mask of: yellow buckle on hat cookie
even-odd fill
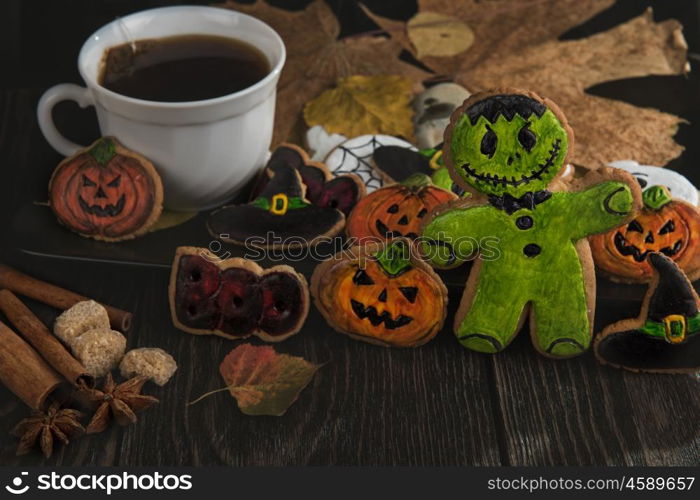
[[[663,318],[663,322],[667,341],[674,344],[680,343],[685,340],[687,329],[687,325],[686,318],[682,315],[672,314]]]
[[[283,215],[287,212],[289,204],[289,200],[286,194],[280,193],[273,196],[272,197],[269,211],[276,215]]]

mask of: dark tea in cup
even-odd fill
[[[111,47],[105,53],[99,83],[109,90],[125,96],[149,101],[168,102],[185,102],[205,100],[224,96],[247,88],[261,80],[270,72],[270,65],[264,54],[252,45],[237,39],[213,35],[195,34],[138,40]]]

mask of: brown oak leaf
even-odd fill
[[[234,349],[225,357],[220,366],[220,372],[231,394],[237,401],[239,409],[246,415],[262,415],[281,416],[296,399],[301,391],[309,383],[320,366],[309,362],[302,358],[278,353],[270,346],[255,346],[251,344],[243,344]]]
[[[389,38],[364,36],[339,39],[340,26],[333,12],[323,0],[314,0],[302,11],[291,11],[271,6],[262,0],[249,5],[238,3],[230,0],[222,6],[249,14],[267,23],[280,34],[287,48],[287,60],[283,69],[277,91],[277,101],[273,147],[287,139],[300,118],[304,105],[327,89],[332,88],[340,78],[356,75],[399,74],[408,77],[413,81],[420,82],[430,74],[397,58],[403,49],[399,43]]]
[[[686,47],[680,23],[674,20],[655,23],[651,11],[607,31],[583,39],[562,41],[556,38],[611,5],[613,0],[494,0],[489,2],[436,0],[419,0],[419,11],[435,12],[461,20],[475,31],[475,42],[463,53],[451,58],[425,57],[420,60],[439,74],[445,74],[472,91],[509,86],[531,89],[557,102],[566,114],[576,135],[576,145],[571,161],[591,167],[597,167],[615,159],[633,159],[645,164],[664,165],[684,150],[672,139],[682,119],[650,108],[642,108],[619,101],[592,96],[585,90],[599,83],[620,79],[653,75],[673,75],[687,72]],[[401,45],[416,54],[407,35],[405,23],[389,20],[365,11]]]

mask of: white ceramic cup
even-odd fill
[[[51,146],[63,155],[69,156],[82,147],[66,139],[57,129],[52,118],[52,109],[56,103],[66,100],[76,101],[81,107],[95,106],[102,136],[114,136],[127,147],[144,155],[154,163],[163,179],[165,191],[165,206],[173,210],[194,211],[215,207],[228,200],[245,185],[263,164],[268,154],[273,129],[276,87],[286,56],[283,42],[277,33],[265,23],[250,16],[227,9],[193,6],[177,6],[142,11],[117,20],[101,28],[86,41],[79,54],[78,67],[87,88],[72,84],[59,84],[47,90],[39,101],[37,112],[40,129]],[[265,78],[246,89],[218,98],[189,102],[155,102],[127,97],[108,90],[98,83],[105,50],[130,40],[157,38],[183,34],[205,34],[231,37],[247,42],[256,47],[267,57],[271,70]]]

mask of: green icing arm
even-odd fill
[[[583,191],[570,193],[563,193],[568,202],[564,205],[569,213],[568,216],[576,223],[571,224],[572,231],[571,238],[575,240],[606,231],[622,224],[633,207],[633,199],[631,191],[628,185],[622,182],[608,181],[594,186]]]
[[[423,251],[432,265],[439,268],[447,268],[454,267],[469,259],[474,257],[478,249],[478,242],[486,235],[493,235],[495,227],[497,227],[497,218],[494,213],[494,209],[487,205],[481,205],[448,211],[436,217],[423,229]]]

